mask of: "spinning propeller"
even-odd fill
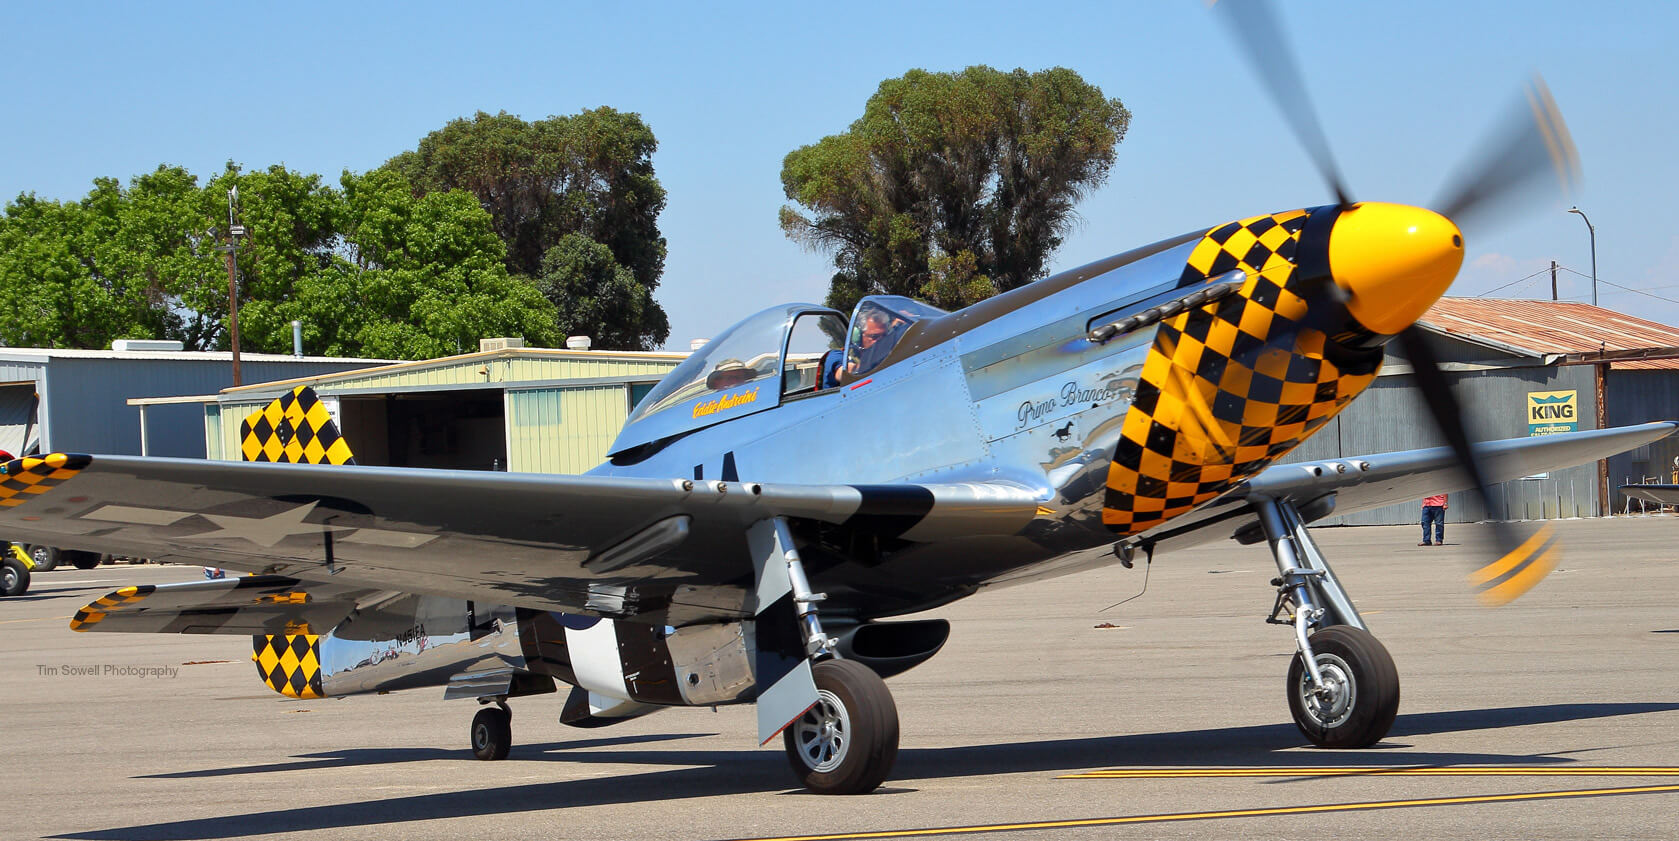
[[[1546,173],[1554,173],[1564,191],[1573,188],[1579,179],[1578,158],[1560,114],[1541,80],[1536,77],[1520,106],[1506,115],[1443,190],[1435,211],[1396,205],[1354,203],[1350,195],[1269,0],[1215,0],[1215,5],[1343,211],[1330,244],[1333,281],[1325,280],[1327,296],[1342,302],[1363,326],[1398,338],[1439,433],[1454,452],[1465,475],[1486,501],[1491,499],[1486,472],[1466,432],[1462,410],[1445,377],[1426,332],[1414,324],[1455,278],[1463,256],[1459,227],[1483,228],[1496,220],[1513,200],[1544,184]],[[1552,526],[1533,528],[1493,520],[1494,535],[1501,557],[1470,575],[1484,604],[1505,604],[1532,588],[1555,566],[1559,550]],[[1405,241],[1394,240],[1393,231],[1403,231]]]

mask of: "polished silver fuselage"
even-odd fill
[[[782,399],[778,405],[687,433],[633,465],[602,464],[592,475],[718,478],[732,462],[740,481],[786,484],[1006,483],[1033,490],[1042,501],[1039,516],[1017,535],[880,546],[860,557],[846,547],[805,547],[816,585],[833,599],[826,609],[873,617],[925,609],[990,585],[1063,574],[1117,561],[1110,549],[1117,537],[1100,520],[1106,472],[1154,332],[1143,329],[1100,345],[1085,338],[1093,324],[1114,320],[1175,292],[1194,239],[1145,249],[1039,282],[1063,287],[1035,297],[1029,287],[992,301],[993,316],[876,371],[861,382]],[[956,321],[977,308],[951,315]]]

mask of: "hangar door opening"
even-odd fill
[[[370,465],[449,469],[506,470],[507,451],[504,391],[500,389],[473,389],[377,395],[344,395],[338,398],[341,432],[346,436],[358,463]]]
[[[15,455],[26,454],[37,448],[40,437],[37,413],[37,391],[35,382],[0,384],[0,448]]]

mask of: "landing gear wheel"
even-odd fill
[[[66,550],[62,553],[68,558],[77,570],[89,570],[97,568],[101,562],[101,557],[99,553],[83,551]]]
[[[1301,655],[1297,652],[1288,671],[1287,686],[1289,707],[1297,727],[1314,745],[1327,748],[1362,748],[1375,744],[1386,735],[1396,717],[1400,695],[1398,672],[1387,650],[1369,632],[1347,625],[1332,625],[1319,630],[1309,639],[1324,686],[1318,692],[1312,691]]]
[[[478,712],[473,720],[471,730],[471,742],[474,755],[481,760],[501,760],[508,756],[511,744],[510,712],[500,707],[486,707]]]
[[[11,558],[0,559],[0,596],[18,596],[24,594],[28,589],[30,582],[30,573],[21,563]]]
[[[31,545],[26,550],[35,566],[35,571],[45,572],[54,569],[60,560],[60,551],[54,547],[35,545]]]
[[[857,794],[872,791],[884,781],[894,766],[899,742],[899,723],[894,701],[884,682],[872,670],[852,660],[828,660],[815,664],[813,674],[820,700],[784,731],[784,744],[791,769],[803,785],[817,794]]]

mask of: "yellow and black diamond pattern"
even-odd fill
[[[155,585],[140,585],[121,589],[99,599],[78,610],[72,618],[70,626],[73,631],[86,631],[104,619],[110,612],[143,599],[155,591]]]
[[[241,455],[245,461],[344,465],[355,463],[349,445],[341,436],[325,405],[309,386],[300,386],[246,417],[241,424]]]
[[[1102,521],[1115,532],[1127,535],[1143,532],[1187,512],[1260,471],[1330,419],[1374,379],[1374,373],[1349,375],[1324,358],[1324,334],[1302,325],[1309,303],[1290,289],[1295,277],[1295,251],[1309,211],[1297,210],[1233,222],[1209,232],[1192,251],[1184,271],[1185,287],[1239,268],[1249,275],[1238,293],[1162,321],[1157,331],[1109,469]]]
[[[0,507],[16,507],[39,495],[48,491],[74,476],[91,463],[91,457],[86,455],[56,453],[43,456],[33,456],[13,459],[0,466]]]
[[[275,691],[285,696],[303,699],[324,697],[319,656],[319,636],[303,634],[253,635],[254,648],[253,659],[263,680]]]

